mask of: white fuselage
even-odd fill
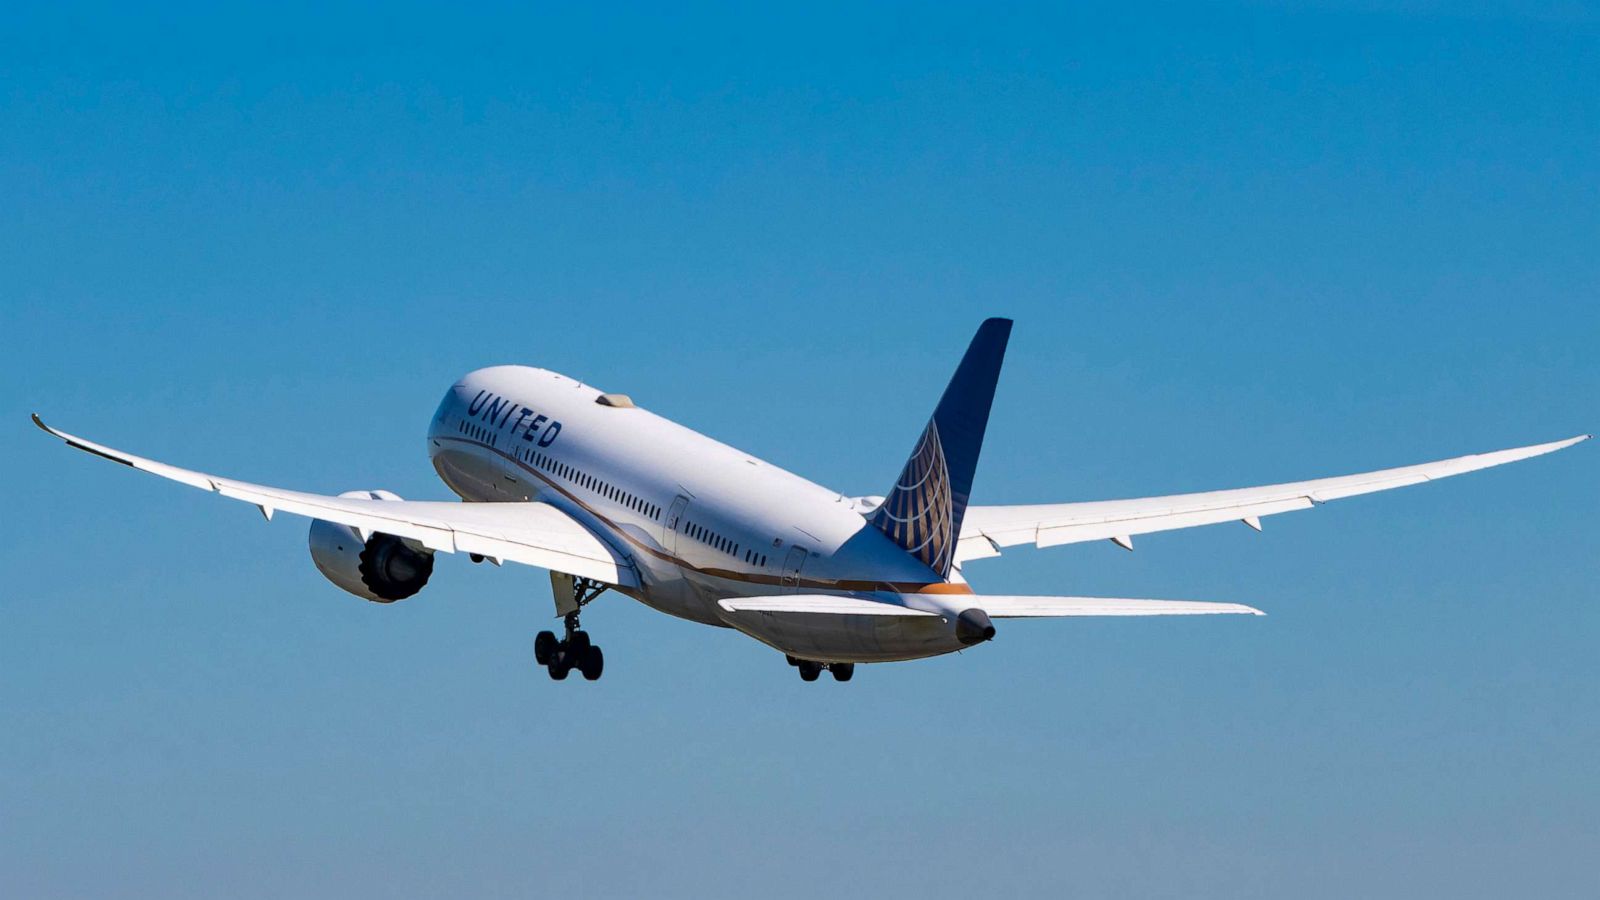
[[[521,366],[499,366],[471,372],[449,390],[430,425],[427,444],[434,467],[448,487],[468,502],[547,502],[578,519],[634,566],[642,587],[624,591],[655,609],[701,623],[732,626],[793,655],[829,661],[873,661],[914,658],[962,649],[947,619],[902,620],[879,616],[816,617],[726,613],[717,600],[770,594],[889,593],[969,593],[964,583],[947,583],[866,521],[868,506],[638,407],[605,405],[599,390],[553,372]]]

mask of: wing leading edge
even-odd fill
[[[627,587],[638,587],[638,576],[631,563],[571,516],[548,504],[535,502],[486,503],[386,500],[326,496],[271,487],[188,470],[120,451],[47,426],[35,413],[32,420],[39,427],[77,449],[152,474],[256,506],[268,520],[277,511],[348,525],[363,534],[384,533],[413,540],[434,551],[475,553],[492,559],[518,562]]]
[[[1552,453],[1589,439],[1587,434],[1564,440],[1352,475],[1250,488],[1122,500],[1014,506],[969,506],[956,553],[957,561],[999,556],[1001,547],[1033,543],[1040,548],[1107,538],[1130,550],[1133,535],[1180,529],[1237,520],[1259,531],[1262,516],[1304,509],[1333,500],[1417,484]]]

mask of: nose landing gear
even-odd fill
[[[796,667],[803,681],[810,682],[818,680],[822,671],[826,668],[837,682],[847,682],[853,677],[854,663],[824,663],[816,661],[799,659],[791,655],[786,655],[786,659],[791,666]]]

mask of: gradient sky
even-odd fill
[[[314,491],[387,488],[413,499],[445,498],[425,459],[422,430],[450,381],[478,365],[525,362],[574,375],[847,493],[882,493],[900,467],[974,327],[989,314],[1017,319],[974,495],[976,503],[1102,499],[1324,476],[1566,437],[1600,428],[1600,23],[1586,3],[1256,3],[1185,7],[879,7],[439,10],[410,6],[8,6],[0,34],[0,497],[0,893],[14,897],[617,896],[1593,897],[1600,846],[1599,447],[1268,520],[1260,536],[1239,525],[1042,551],[1019,548],[967,568],[979,590],[1247,601],[1267,618],[1004,623],[994,644],[928,662],[860,667],[852,684],[803,684],[770,648],[607,596],[584,619],[609,661],[603,681],[553,683],[532,662],[531,639],[552,614],[545,572],[443,559],[427,591],[393,607],[363,603],[323,582],[305,554],[305,526],[68,451],[30,426],[27,413],[129,450],[222,474]]]

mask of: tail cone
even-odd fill
[[[956,637],[964,645],[971,646],[990,640],[995,636],[996,630],[989,616],[984,610],[977,608],[970,608],[959,614],[956,624]]]

